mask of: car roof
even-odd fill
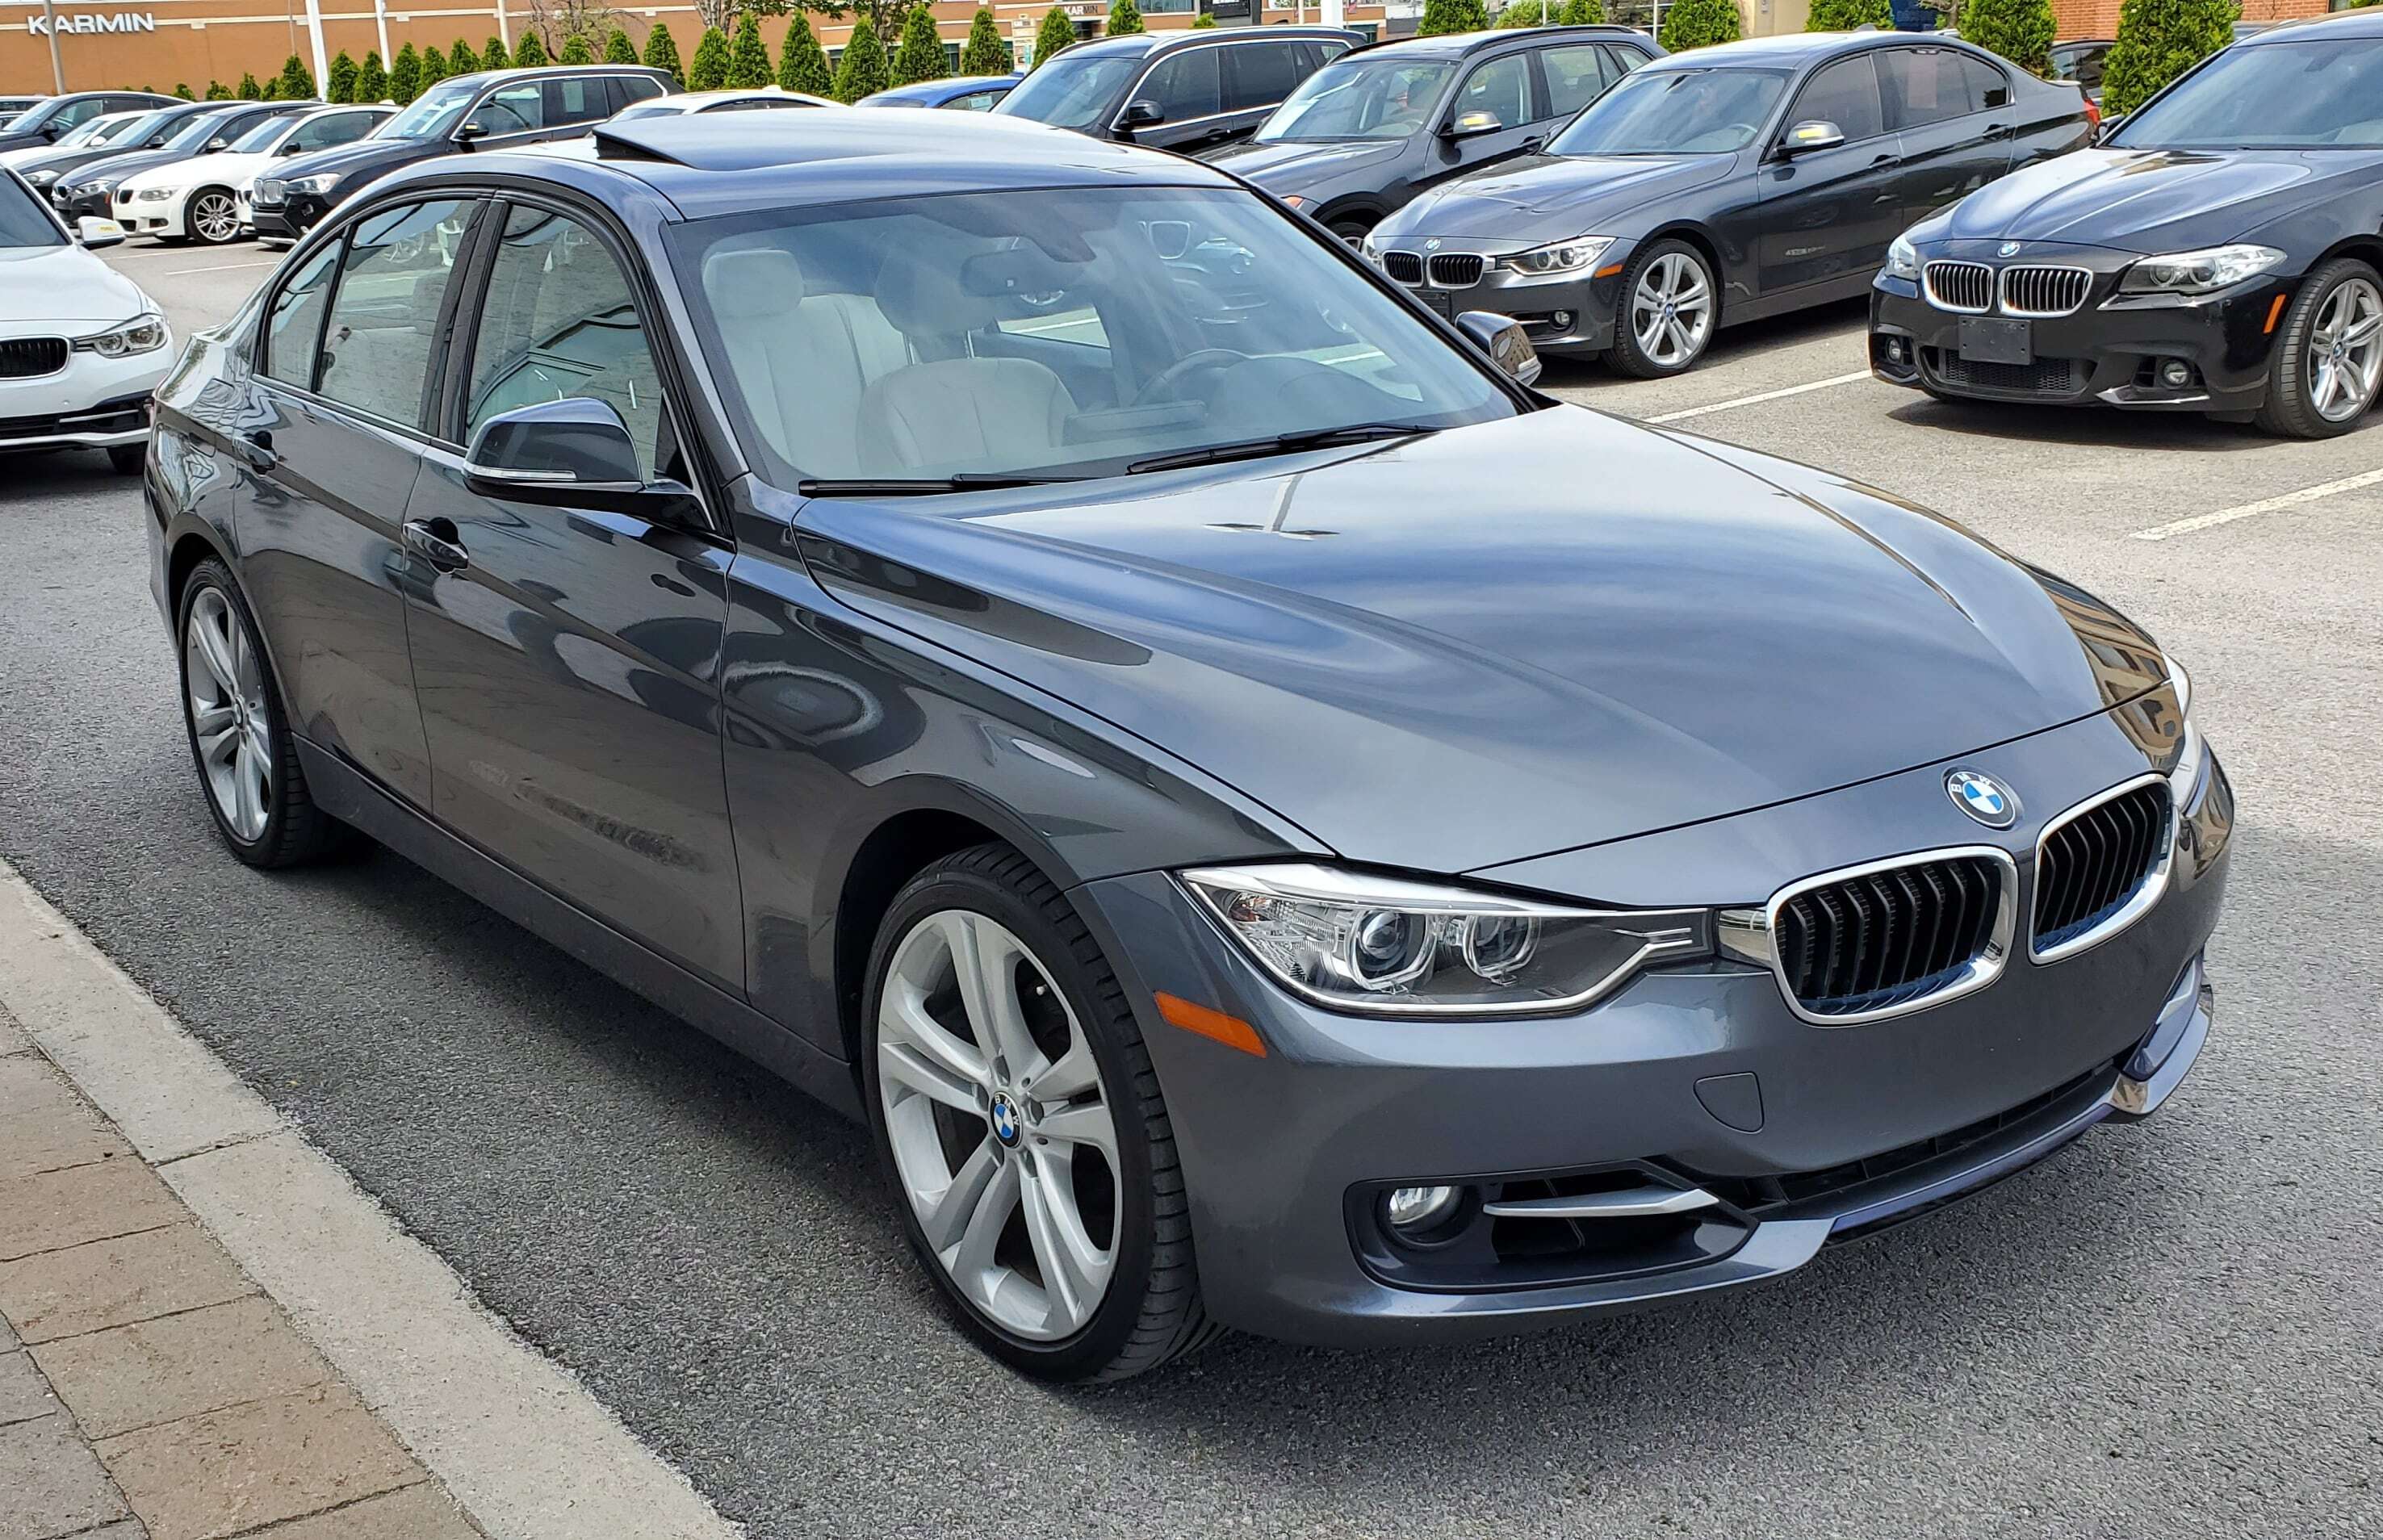
[[[593,132],[594,155],[534,146],[420,162],[391,178],[407,183],[500,170],[531,175],[601,196],[629,177],[655,190],[690,218],[795,204],[955,192],[1129,183],[1238,189],[1235,179],[1202,163],[1154,150],[1109,142],[1019,118],[973,114],[822,112],[805,115],[801,134],[788,134],[773,115],[714,114],[621,120],[599,124]]]
[[[2319,33],[2325,41],[2383,37],[2383,9],[2371,6],[2316,17],[2294,18],[2276,23],[2233,43],[2236,48],[2284,45],[2318,40]]]
[[[597,63],[586,65],[549,66],[482,71],[442,79],[436,84],[444,85],[467,83],[476,87],[499,80],[517,81],[555,77],[575,77],[592,74],[640,74],[668,80],[672,79],[665,71],[638,65]]]
[[[1025,78],[1013,72],[1006,75],[972,76],[955,76],[890,87],[872,95],[882,97],[931,97],[952,93],[964,93],[998,85],[1014,86]]]
[[[1475,31],[1383,40],[1352,51],[1371,55],[1391,53],[1403,56],[1432,57],[1463,57],[1503,43],[1544,45],[1572,38],[1634,39],[1652,43],[1644,33],[1617,22],[1582,25],[1557,25],[1522,29],[1493,29]]]
[[[1140,32],[1118,37],[1105,37],[1072,44],[1062,52],[1069,56],[1132,56],[1151,54],[1166,49],[1206,43],[1333,39],[1362,44],[1364,35],[1345,29],[1277,24],[1261,28],[1174,29],[1160,32]]]
[[[1788,33],[1734,41],[1657,58],[1645,68],[1692,68],[1714,67],[1751,67],[1797,68],[1817,59],[1900,44],[1931,47],[1957,47],[1969,54],[1982,56],[1982,51],[1950,33],[1915,33],[1892,31]]]

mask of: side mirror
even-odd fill
[[[1522,324],[1504,314],[1471,310],[1458,315],[1454,322],[1459,330],[1486,352],[1500,370],[1525,386],[1533,385],[1542,373],[1542,363]]]
[[[122,227],[114,220],[91,216],[80,216],[76,223],[76,236],[79,243],[86,250],[101,249],[122,243],[128,239]]]
[[[2107,142],[2127,120],[2127,115],[2122,114],[2104,118],[2095,131],[2093,143],[2099,144]]]
[[[645,481],[630,432],[611,404],[593,398],[574,397],[522,407],[488,419],[474,436],[464,466],[464,481],[471,491],[488,498],[549,506],[592,509],[676,520],[700,518],[699,506],[688,487],[671,480]]]
[[[43,139],[54,142],[60,137],[63,130],[56,121],[45,121],[36,130]]]
[[[303,147],[294,142],[285,142],[276,152],[277,156],[287,157],[303,153]]]
[[[220,153],[229,148],[231,142],[228,137],[216,136],[206,142],[203,153],[210,154]]]
[[[1164,110],[1157,102],[1148,99],[1137,99],[1127,105],[1118,120],[1119,127],[1129,130],[1159,125],[1166,121]]]
[[[488,131],[486,126],[475,121],[468,121],[454,129],[451,139],[461,148],[468,149],[473,142],[487,135]]]
[[[1845,142],[1845,135],[1840,126],[1831,121],[1815,119],[1798,122],[1788,129],[1780,146],[1781,154],[1787,157],[1841,147]]]
[[[1450,138],[1460,139],[1495,131],[1505,127],[1495,113],[1476,109],[1461,113],[1451,121],[1443,131]]]

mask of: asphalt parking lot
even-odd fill
[[[2229,912],[2212,952],[2220,1018],[2193,1079],[2153,1123],[2108,1129],[1954,1211],[1835,1251],[1784,1284],[1521,1340],[1431,1352],[1332,1355],[1233,1338],[1177,1368],[1105,1392],[1050,1392],[1011,1377],[938,1321],[858,1131],[394,856],[289,876],[248,871],[217,850],[182,744],[167,637],[150,603],[135,488],[94,453],[0,463],[0,851],[461,1274],[755,1534],[1893,1536],[2349,1536],[2383,1534],[2383,1214],[2366,1196],[2383,1186],[2383,807],[2371,765],[2383,717],[2383,431],[2302,444],[2203,421],[1943,405],[1866,376],[1858,306],[1724,334],[1704,368],[1654,384],[1556,363],[1542,383],[1565,398],[1819,463],[1962,520],[2006,548],[2098,591],[2146,623],[2192,671],[2196,710],[2241,797]],[[270,253],[132,246],[108,253],[188,330],[224,318],[270,269]],[[1453,518],[1499,516],[1488,487]]]

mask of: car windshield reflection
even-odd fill
[[[1549,153],[1571,156],[1726,154],[1744,149],[1760,133],[1788,80],[1784,71],[1734,68],[1722,69],[1679,68],[1641,70],[1627,77],[1581,115],[1549,144]]]
[[[1404,140],[1426,125],[1432,107],[1456,67],[1450,61],[1378,57],[1340,60],[1327,67],[1304,81],[1255,134],[1256,142],[1298,142],[1371,139]]]
[[[2383,39],[2267,43],[2228,52],[2123,124],[2110,142],[2118,148],[2197,150],[2372,148],[2383,144]]]

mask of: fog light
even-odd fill
[[[1391,1230],[1401,1239],[1427,1238],[1432,1231],[1454,1216],[1462,1202],[1463,1189],[1458,1187],[1437,1185],[1393,1189],[1384,1201],[1384,1215]]]
[[[1555,312],[1551,317],[1552,326],[1559,331],[1567,331],[1572,327],[1574,320],[1573,314],[1568,312]]]
[[[1884,339],[1883,351],[1887,360],[1893,363],[1900,364],[1906,362],[1905,342],[1900,337],[1890,337]]]
[[[2158,368],[2158,377],[2163,385],[2173,389],[2182,389],[2192,383],[2192,373],[2189,364],[2181,359],[2168,359],[2162,362]]]

